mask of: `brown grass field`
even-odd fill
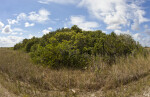
[[[141,56],[136,57],[136,58],[131,56],[126,59],[123,58],[118,60],[116,65],[109,66],[101,61],[101,58],[97,61],[93,60],[91,68],[80,70],[67,69],[53,70],[47,67],[43,67],[43,66],[32,63],[29,54],[19,51],[14,51],[9,48],[0,48],[0,84],[12,93],[18,96],[25,97],[129,97],[131,96],[136,97],[136,95],[140,95],[142,94],[144,89],[147,89],[150,84],[150,55],[146,58],[145,58]]]

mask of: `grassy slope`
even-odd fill
[[[81,96],[81,97],[89,95],[89,96],[94,95],[98,97],[101,95],[103,96],[110,97],[118,96],[122,97],[126,97],[134,95],[139,95],[146,86],[150,85],[150,73],[149,75],[150,67],[150,57],[147,59],[140,57],[139,56],[136,60],[135,58],[130,58],[124,62],[123,59],[116,65],[112,65],[114,66],[108,68],[105,64],[100,61],[93,62],[94,67],[94,71],[90,69],[91,70],[68,70],[64,69],[58,70],[51,70],[46,67],[42,67],[37,65],[34,65],[31,61],[29,55],[25,53],[17,51],[15,51],[5,48],[0,48],[0,75],[1,77],[0,82],[3,86],[17,95],[27,96],[46,97],[57,96],[57,97],[70,95],[73,96]]]

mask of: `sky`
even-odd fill
[[[33,36],[38,37],[40,37],[49,32],[54,31],[59,28],[69,28],[73,25],[77,25],[84,30],[101,30],[105,33],[108,34],[114,31],[117,34],[128,34],[130,35],[143,46],[150,46],[150,0],[0,0],[0,47],[11,47],[15,45],[16,43],[20,42],[25,38],[29,39],[33,37]]]

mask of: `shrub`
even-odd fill
[[[31,55],[33,60],[36,62],[47,65],[53,68],[67,67],[67,68],[71,67],[78,68],[82,68],[87,65],[88,59],[86,55],[81,55],[78,49],[74,49],[72,45],[71,46],[70,41],[62,41],[64,42],[60,43],[59,44],[54,46],[53,44],[50,44],[45,47],[40,47],[42,46],[38,47],[38,48],[36,52],[32,52]]]
[[[140,54],[146,56],[146,52],[143,47],[130,36],[125,34],[117,35],[113,32],[109,34],[101,33],[103,32],[99,30],[95,31],[83,31],[75,25],[70,29],[66,29],[62,28],[48,34],[47,34],[40,38],[36,38],[34,37],[30,39],[24,39],[22,43],[16,44],[13,49],[19,49],[23,48],[26,52],[30,52],[31,56],[34,61],[34,62],[39,63],[55,68],[65,67],[78,68],[82,68],[88,66],[88,62],[89,62],[91,58],[90,57],[94,55],[95,56],[101,56],[103,60],[104,61],[110,65],[116,62],[116,59],[123,56],[128,57],[126,56],[131,55],[131,54],[135,56]]]
[[[26,52],[30,52],[32,47],[34,44],[38,44],[39,43],[39,39],[34,37],[30,39],[29,39],[25,46],[25,50]]]
[[[18,50],[22,48],[23,47],[22,43],[19,43],[14,46],[14,50]]]

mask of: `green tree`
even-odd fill
[[[82,29],[81,29],[76,25],[75,25],[71,27],[71,30],[75,31],[77,33],[82,33]]]

